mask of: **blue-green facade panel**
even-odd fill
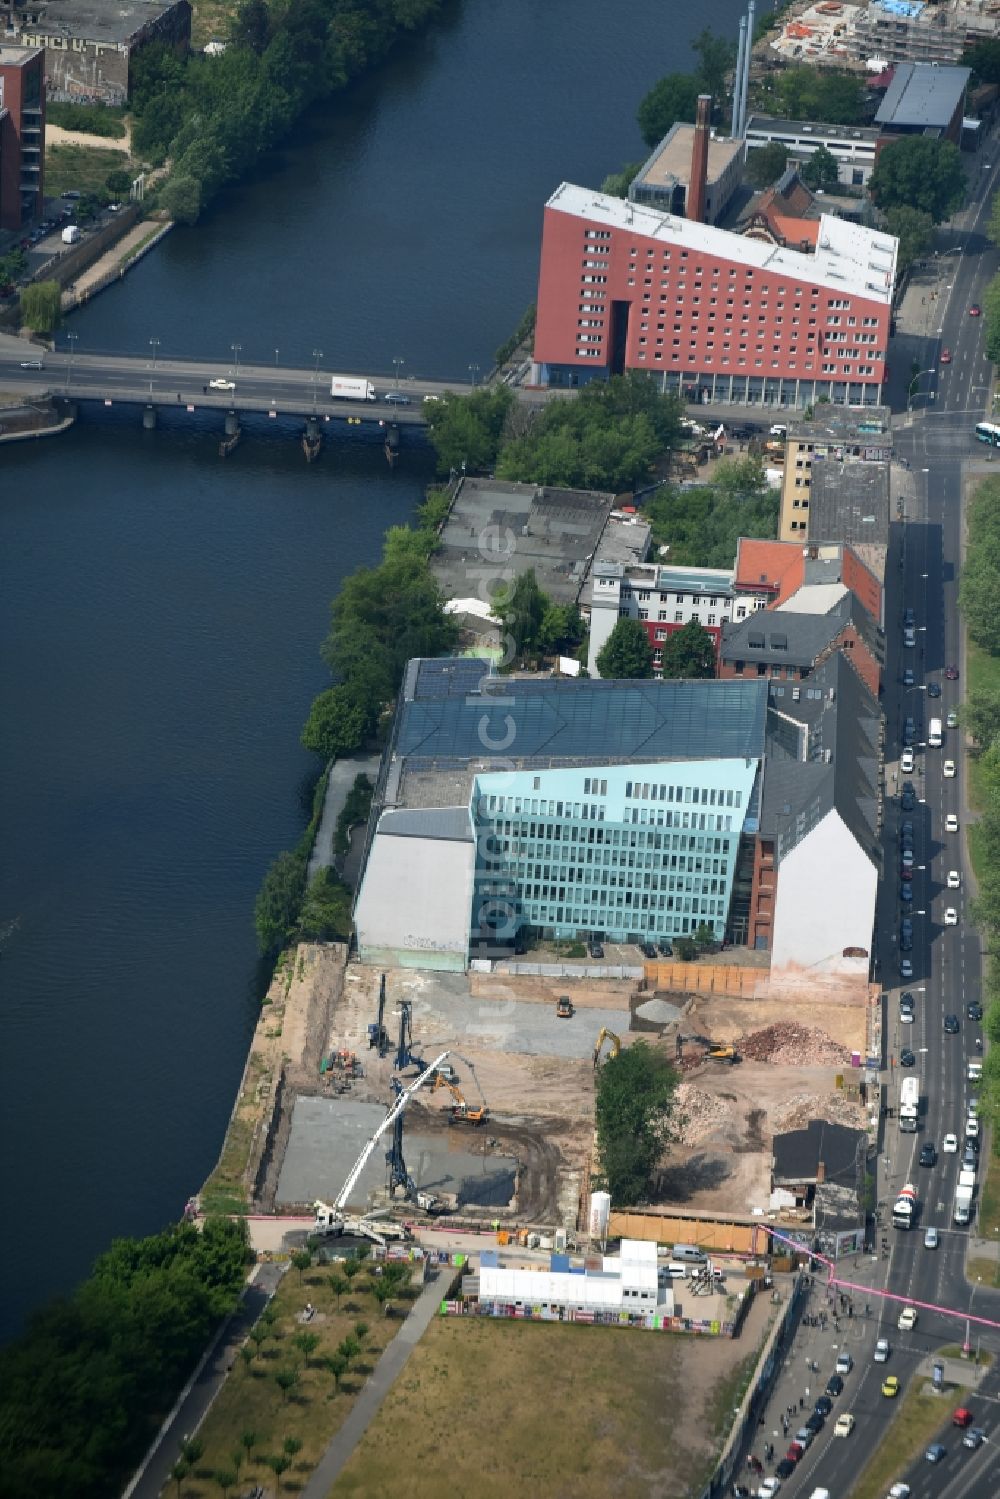
[[[725,932],[740,839],[751,801],[759,761],[741,758],[480,774],[474,786],[472,811],[477,832],[473,933],[511,939],[520,926],[531,926],[560,939],[593,934],[615,941],[671,939],[708,925],[720,940]]]

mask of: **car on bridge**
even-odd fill
[[[219,377],[209,381],[208,388],[212,390],[233,391],[237,388],[234,381],[224,378]]]
[[[391,390],[384,395],[384,401],[389,404],[400,405],[407,405],[411,403],[411,399],[409,395],[404,392],[396,390]]]

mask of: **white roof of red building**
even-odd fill
[[[894,286],[898,240],[890,235],[824,213],[820,219],[816,252],[809,254],[761,241],[564,182],[549,199],[545,207],[588,221],[713,256],[889,306]]]

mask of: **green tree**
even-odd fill
[[[350,888],[340,880],[332,868],[321,868],[309,882],[301,907],[297,929],[300,939],[308,941],[349,941],[352,929],[352,893]]]
[[[231,28],[231,37],[234,45],[246,47],[258,56],[264,53],[271,38],[271,19],[268,7],[264,0],[243,0],[237,9]]]
[[[238,1472],[232,1468],[223,1468],[213,1471],[213,1478],[222,1491],[224,1498],[238,1481]]]
[[[175,221],[192,226],[198,221],[203,207],[203,184],[195,175],[179,173],[168,179],[159,192],[159,203]]]
[[[836,159],[826,147],[821,145],[800,168],[800,176],[807,186],[815,190],[832,191],[839,185],[839,167]]]
[[[995,605],[996,579],[1000,570],[1000,479],[990,479],[980,485],[968,512],[968,542],[965,565],[960,576],[959,603],[966,620],[969,633],[974,642],[992,654],[1000,654],[1000,614]]]
[[[749,181],[756,189],[763,189],[772,185],[783,175],[788,163],[788,148],[779,142],[772,142],[767,145],[750,150],[747,155],[746,170]]]
[[[323,1357],[322,1365],[326,1372],[330,1374],[334,1382],[334,1393],[339,1393],[341,1380],[348,1369],[348,1362],[339,1352]]]
[[[989,283],[983,299],[983,311],[986,328],[985,347],[988,358],[996,365],[1000,365],[1000,273]]]
[[[301,1450],[304,1442],[299,1438],[295,1436],[287,1436],[283,1442],[283,1451],[290,1459],[294,1459]]]
[[[984,687],[973,690],[959,709],[959,718],[962,726],[972,737],[981,750],[987,749],[1000,738],[1000,689]]]
[[[280,1480],[291,1465],[291,1459],[283,1454],[278,1454],[270,1455],[264,1460],[266,1464],[274,1473],[280,1487]]]
[[[534,569],[528,569],[510,582],[503,591],[494,595],[491,606],[493,614],[501,621],[504,631],[507,657],[511,664],[538,653],[541,627],[550,602],[538,585]]]
[[[366,1337],[369,1331],[369,1325],[363,1321],[358,1321],[354,1323],[353,1331],[354,1335],[358,1342],[359,1348],[363,1346]]]
[[[314,1332],[304,1330],[297,1333],[292,1340],[297,1350],[302,1353],[304,1360],[308,1363],[319,1344],[320,1340],[319,1335]]]
[[[705,922],[700,922],[693,935],[693,940],[697,949],[704,950],[714,947],[716,940],[714,929]]]
[[[608,639],[597,655],[596,666],[601,677],[610,680],[651,677],[653,668],[652,652],[647,633],[638,619],[621,618],[616,623]]]
[[[552,653],[569,653],[582,641],[585,631],[584,620],[574,604],[549,604],[544,613],[539,632],[539,641],[543,650]]]
[[[19,298],[21,320],[31,331],[42,334],[51,334],[58,326],[61,319],[61,289],[57,281],[44,281],[30,284],[22,289]]]
[[[290,1258],[290,1264],[299,1272],[299,1283],[301,1284],[305,1271],[312,1266],[313,1258],[311,1252],[305,1248],[292,1251]]]
[[[601,185],[601,192],[607,195],[624,199],[628,198],[629,189],[642,167],[642,162],[626,163],[619,172],[607,175]]]
[[[301,735],[301,741],[305,748],[318,754],[326,761],[345,757],[357,751],[363,743],[367,727],[367,715],[352,688],[342,684],[324,690],[315,698]]]
[[[132,184],[132,176],[129,172],[122,169],[117,169],[108,174],[105,180],[105,185],[108,191],[116,201],[123,201],[129,197]]]
[[[844,125],[864,123],[864,89],[862,81],[857,74],[815,68],[805,64],[782,69],[775,80],[772,107],[774,113],[785,118],[820,121]]]
[[[711,94],[718,105],[726,93],[727,79],[734,67],[736,58],[736,48],[728,37],[717,35],[709,28],[704,28],[690,45],[699,59],[699,65],[696,76],[700,92]]]
[[[672,73],[659,80],[641,101],[637,113],[637,119],[643,140],[650,148],[656,146],[667,134],[674,123],[678,121],[693,123],[696,117],[697,98],[701,89],[697,76],[681,73]]]
[[[605,1063],[599,1074],[595,1104],[598,1154],[601,1174],[614,1202],[623,1207],[649,1200],[659,1160],[669,1140],[678,1078],[663,1053],[640,1040]]]
[[[780,503],[779,492],[767,486],[763,466],[757,458],[734,461],[723,461],[717,466],[713,485],[675,491],[664,486],[644,503],[644,512],[651,524],[654,545],[669,545],[672,563],[680,566],[730,567],[739,537],[772,538],[776,535]]]
[[[269,868],[256,900],[254,918],[259,947],[263,953],[274,953],[288,940],[294,931],[306,888],[306,860],[298,854],[282,852]]]
[[[249,1461],[253,1450],[258,1440],[258,1433],[253,1429],[249,1428],[242,1431],[240,1437],[240,1441],[245,1453],[246,1460]]]
[[[431,404],[426,413],[428,435],[437,455],[439,472],[447,474],[449,470],[476,473],[489,471],[494,467],[504,426],[516,399],[507,385],[481,387],[465,397],[447,391],[440,400]]]
[[[713,638],[697,619],[692,618],[678,630],[669,635],[662,645],[661,664],[662,674],[665,679],[688,678],[714,678],[716,665],[716,650]]]
[[[347,1292],[350,1286],[349,1280],[338,1271],[327,1276],[327,1282],[331,1291],[336,1298],[338,1311],[339,1311],[343,1295]]]
[[[900,240],[897,258],[897,270],[898,274],[929,253],[933,242],[933,221],[927,212],[902,204],[890,208],[886,214],[887,227],[890,233]]]
[[[184,1458],[179,1458],[173,1465],[171,1469],[171,1479],[177,1484],[177,1499],[180,1499],[181,1494],[182,1484],[189,1474],[191,1470],[190,1465]]]
[[[983,84],[1000,84],[1000,40],[989,39],[967,47],[962,57],[962,64],[972,69],[977,79]]]
[[[277,1370],[275,1380],[282,1393],[283,1400],[287,1402],[300,1380],[299,1370],[291,1366]]]
[[[873,200],[884,211],[905,205],[927,212],[935,223],[940,223],[964,201],[965,181],[958,149],[951,141],[909,135],[891,143],[882,150],[869,183],[869,191]]]

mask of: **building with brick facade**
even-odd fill
[[[807,613],[795,607],[795,596],[778,609],[757,612],[745,620],[725,625],[719,651],[719,677],[724,680],[749,677],[766,678],[773,682],[802,684],[837,652],[843,653],[875,699],[879,694],[885,645],[880,629],[852,592],[844,591],[824,613]],[[821,588],[816,603],[825,602]]]
[[[718,647],[723,623],[730,618],[734,599],[731,570],[674,567],[648,564],[628,568],[610,563],[595,563],[591,573],[588,669],[592,677],[598,677],[597,657],[620,618],[638,619],[644,626],[653,652],[654,677],[661,678],[662,646],[669,636],[694,619],[706,629]]]
[[[678,121],[656,147],[633,180],[628,193],[630,201],[647,205],[681,216],[687,216],[696,125]],[[704,221],[715,224],[725,211],[741,184],[745,147],[742,141],[711,136],[708,143],[704,200]]]
[[[44,188],[45,99],[44,55],[41,49],[0,44],[0,229],[17,230],[42,214]]]
[[[883,408],[863,412],[833,410],[821,407],[812,420],[791,425],[785,437],[779,536],[782,541],[800,541],[809,535],[809,515],[813,476],[824,462],[832,461],[838,464],[867,463],[888,463],[892,454],[892,440],[889,409]]]
[[[44,48],[48,97],[55,101],[97,102],[115,106],[127,103],[131,92],[131,69],[134,58],[147,44],[164,44],[182,55],[190,49],[192,7],[188,0],[38,0],[13,0],[8,24],[19,42],[28,46]]]
[[[848,592],[852,592],[879,628],[884,628],[883,579],[849,546],[842,543],[802,544],[740,538],[733,578],[735,601],[732,617],[736,621],[746,618],[756,609],[780,610],[786,608],[806,613],[824,613]]]
[[[884,378],[898,242],[889,235],[825,215],[820,220],[815,253],[806,254],[564,183],[545,206],[532,378],[540,385],[572,386],[628,370],[647,370],[667,392],[693,389],[706,401],[804,406],[823,397],[838,404],[879,405]]]

